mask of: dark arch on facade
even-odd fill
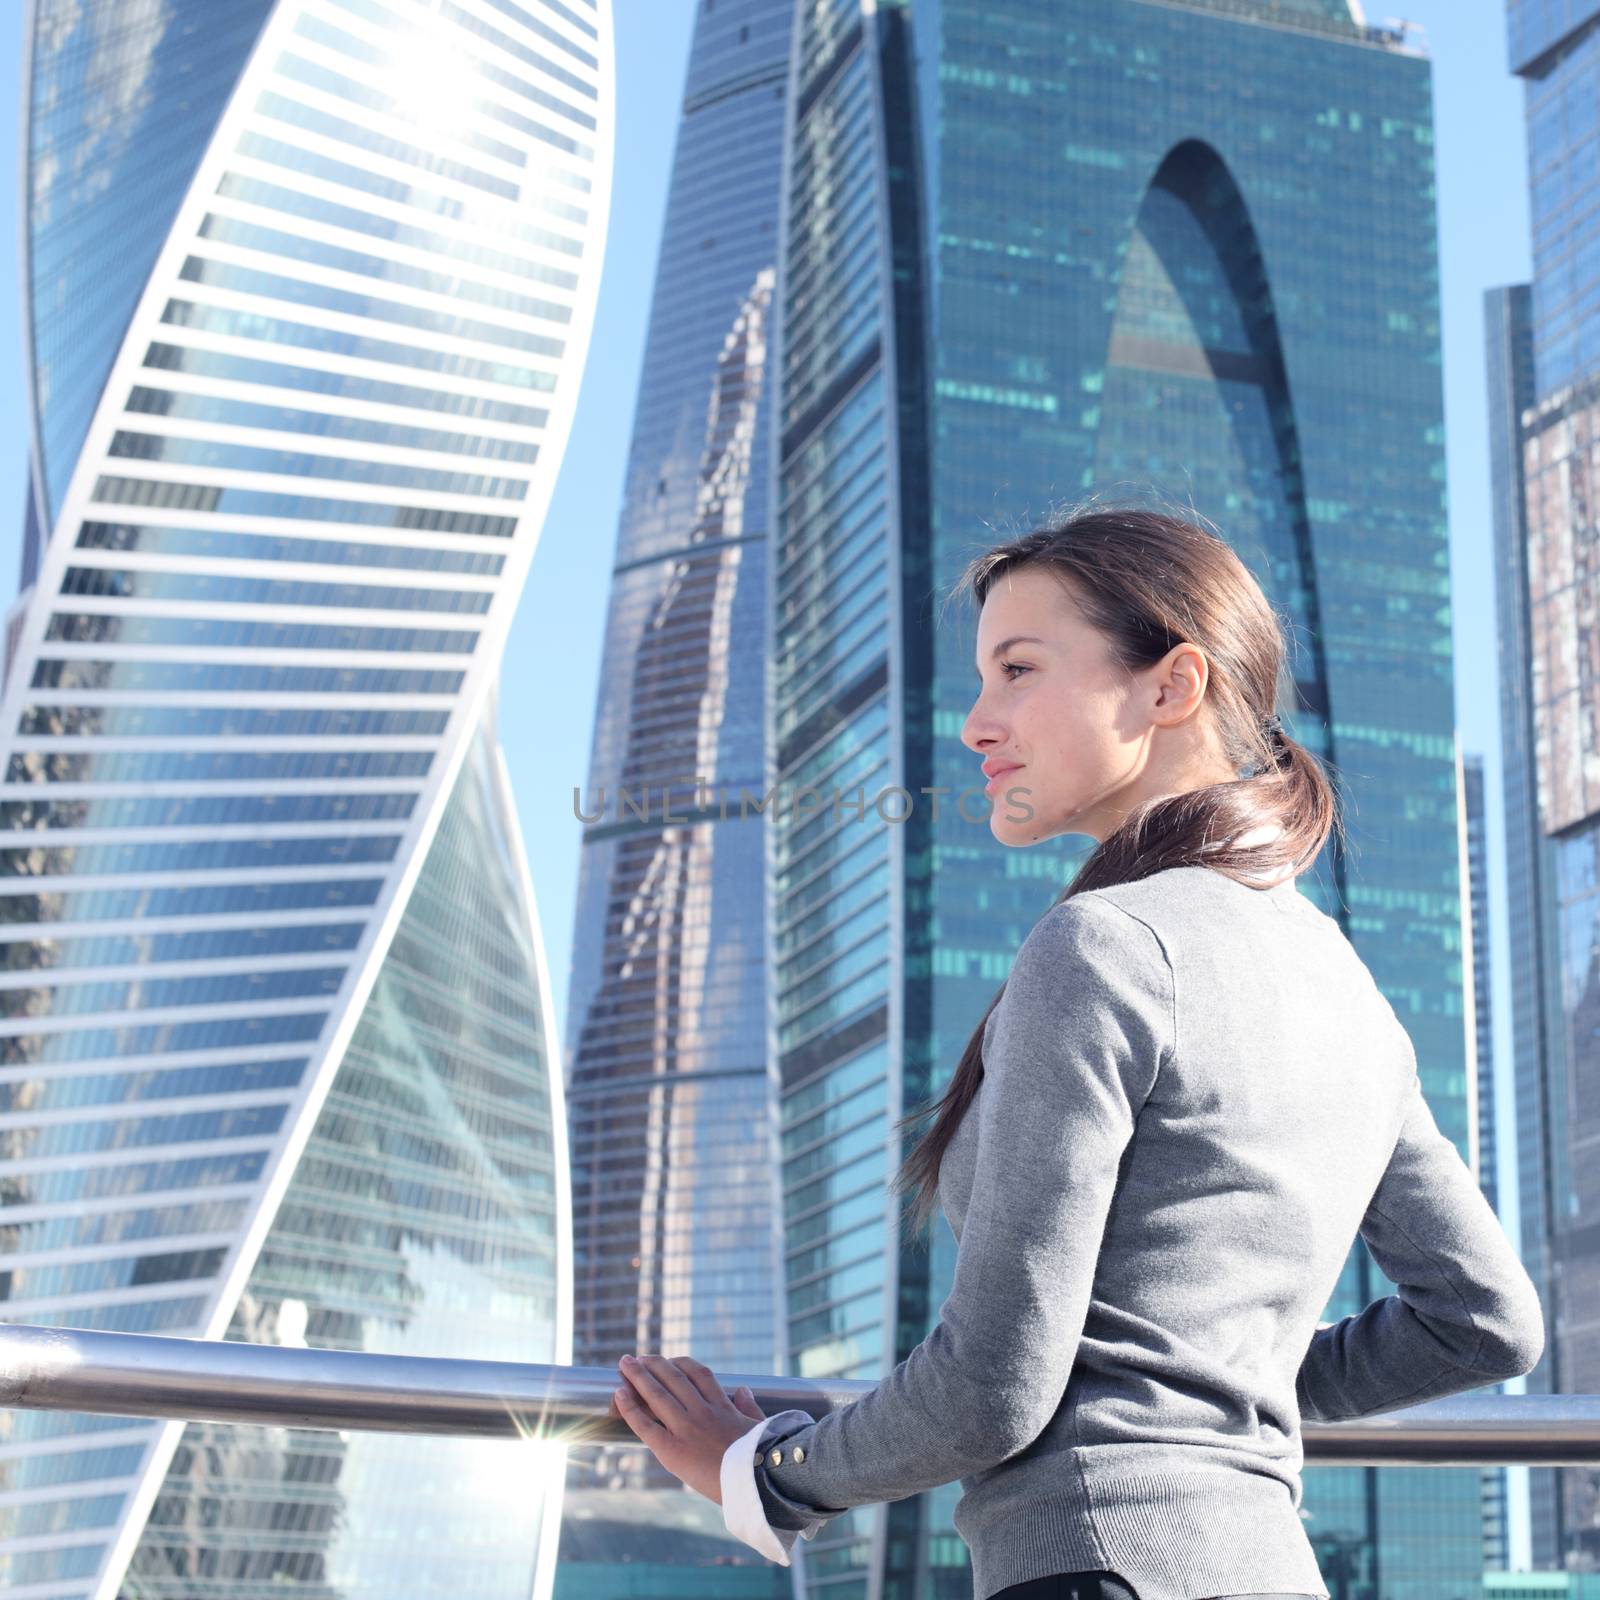
[[[1309,713],[1323,719],[1330,757],[1335,747],[1319,584],[1303,474],[1303,460],[1269,275],[1244,196],[1218,151],[1200,139],[1187,139],[1175,145],[1161,162],[1148,188],[1171,194],[1188,209],[1212,247],[1245,328],[1250,347],[1250,376],[1264,391],[1305,606],[1304,620],[1310,635],[1311,682],[1294,673],[1295,713]],[[1345,857],[1336,833],[1331,840],[1330,860],[1342,921],[1348,905]],[[1188,298],[1197,292],[1191,277],[1176,271],[1171,280],[1197,325],[1203,326],[1207,307]],[[1222,353],[1207,352],[1217,378],[1243,375],[1225,368]]]

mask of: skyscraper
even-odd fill
[[[1554,1233],[1551,1107],[1564,1092],[1566,1052],[1559,979],[1555,845],[1539,825],[1530,641],[1531,632],[1521,417],[1533,401],[1531,298],[1526,285],[1492,290],[1485,295],[1492,500],[1502,738],[1502,788],[1505,831],[1512,1083],[1514,1088],[1519,1249],[1543,1299],[1547,1327],[1555,1328],[1559,1313],[1549,1254]],[[1536,1569],[1559,1566],[1561,1468],[1528,1468],[1529,1560]],[[1558,1393],[1556,1340],[1550,1339],[1542,1362],[1523,1380],[1526,1393]]]
[[[1415,1040],[1429,1105],[1465,1155],[1471,1147],[1459,944],[1461,931],[1429,63],[1404,29],[1367,27],[1346,0],[922,0],[877,5],[804,0],[795,16],[776,349],[770,737],[779,788],[838,796],[834,805],[774,810],[769,913],[774,1042],[782,1105],[787,1362],[803,1374],[880,1377],[929,1332],[954,1265],[949,1231],[936,1226],[928,1249],[884,1219],[884,1185],[904,1151],[891,1122],[941,1091],[1017,946],[1081,860],[1081,838],[1009,853],[990,837],[977,765],[957,737],[974,692],[971,631],[943,624],[933,604],[969,556],[1057,501],[1155,491],[1210,518],[1240,551],[1289,625],[1296,651],[1279,702],[1294,735],[1329,760],[1343,791],[1351,848],[1327,850],[1308,889],[1341,922]],[[1482,1570],[1479,1473],[1471,1468],[1409,1473],[1325,1465],[1306,1470],[1303,1515],[1334,1595],[1449,1595],[1477,1587]],[[809,1592],[859,1600],[964,1595],[970,1584],[951,1521],[954,1487],[840,1516],[795,1554]],[[1358,1243],[1325,1315],[1353,1313],[1392,1289]]]
[[[1600,1289],[1600,1168],[1585,1151],[1600,1135],[1600,1055],[1593,1046],[1599,983],[1592,954],[1600,911],[1600,679],[1589,643],[1597,597],[1588,554],[1597,528],[1589,490],[1594,432],[1600,417],[1599,223],[1588,207],[1589,174],[1600,152],[1600,5],[1591,0],[1542,5],[1507,0],[1510,66],[1524,80],[1534,270],[1533,283],[1491,292],[1486,298],[1504,735],[1508,882],[1514,967],[1512,992],[1522,1250],[1543,1297],[1550,1332],[1545,1357],[1526,1381],[1528,1392],[1590,1392],[1600,1381],[1600,1335],[1583,1309]],[[1587,1570],[1600,1563],[1600,1471],[1565,1468],[1530,1470],[1532,1560],[1536,1568]]]
[[[1464,977],[1471,977],[1468,1007],[1474,1056],[1468,1085],[1475,1094],[1475,1167],[1482,1190],[1491,1207],[1499,1208],[1498,1145],[1494,1087],[1493,1011],[1490,992],[1489,839],[1483,755],[1465,752],[1460,756],[1458,810],[1462,846],[1463,920]],[[1485,1572],[1507,1572],[1512,1558],[1508,1512],[1508,1467],[1499,1464],[1481,1467],[1483,1518],[1483,1561]],[[1495,1391],[1506,1392],[1506,1384],[1498,1384]]]
[[[725,0],[696,8],[617,541],[588,780],[566,1041],[573,1173],[577,1364],[611,1367],[623,1351],[689,1352],[716,1368],[765,1372],[778,1366],[773,1105],[765,1038],[764,814],[738,801],[763,795],[770,368],[785,86],[793,0]],[[625,1562],[630,1583],[657,1596],[767,1596],[788,1592],[789,1575],[726,1534],[717,1506],[688,1494],[641,1446],[575,1452],[569,1465],[557,1600],[610,1600]]]
[[[568,1361],[571,1335],[570,1221],[561,1086],[548,1040],[549,980],[492,717],[495,670],[569,430],[593,314],[608,200],[613,119],[610,8],[603,0],[240,0],[35,0],[29,28],[25,244],[33,412],[33,503],[0,717],[0,993],[4,1315],[13,1320],[389,1351]],[[549,1593],[561,1486],[550,1456],[538,1448],[12,1412],[0,1422],[0,1585],[18,1597]]]

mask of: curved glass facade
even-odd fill
[[[228,1338],[400,1354],[468,1353],[489,1360],[556,1362],[560,1239],[553,1093],[559,1084],[546,1029],[531,905],[524,898],[516,825],[490,723],[480,724],[368,1001],[230,1322]],[[122,1586],[128,1600],[231,1600],[256,1590],[345,1597],[474,1594],[528,1597],[548,1590],[564,1452],[542,1444],[192,1424],[185,1428]]]
[[[904,13],[816,3],[799,8],[791,90],[797,108],[786,164],[780,435],[775,448],[777,546],[768,597],[773,631],[772,740],[778,787],[797,801],[774,814],[770,864],[773,1027],[781,1093],[786,1361],[804,1377],[877,1378],[893,1366],[928,1294],[926,1256],[898,1252],[895,1218],[885,1210],[892,1119],[901,1115],[918,1033],[926,1027],[930,921],[903,893],[926,861],[927,824],[901,797],[929,784],[925,748],[912,748],[904,734],[926,710],[927,664],[905,654],[928,641],[899,638],[902,607],[917,596],[925,554],[901,530],[922,529],[923,407],[916,176],[909,149],[911,49]],[[809,1591],[864,1597],[875,1582],[884,1520],[892,1543],[918,1532],[914,1500],[839,1515],[794,1558]]]
[[[116,352],[182,199],[275,0],[238,0],[221,9],[192,0],[140,0],[85,5],[79,0],[35,0],[29,64],[24,241],[43,521],[53,525]]]
[[[691,1353],[716,1369],[777,1369],[772,1111],[765,1036],[763,757],[764,612],[768,549],[768,405],[790,0],[722,0],[697,7],[618,534],[587,788],[568,1010],[567,1083],[573,1158],[575,1279],[574,1362],[610,1368],[623,1352]],[[614,1595],[766,1597],[788,1592],[788,1574],[727,1535],[717,1506],[693,1501],[643,1448],[620,1446],[575,1454],[568,1473],[557,1600],[610,1600]]]
[[[973,554],[1062,501],[1152,497],[1205,515],[1236,545],[1285,621],[1293,648],[1279,703],[1299,738],[1329,759],[1344,790],[1352,850],[1327,849],[1303,888],[1343,924],[1414,1038],[1439,1125],[1469,1150],[1429,65],[1397,29],[1365,27],[1344,0],[1059,0],[911,0],[903,5],[804,0],[797,9],[793,133],[786,164],[771,698],[778,781],[822,788],[821,811],[776,818],[772,851],[773,1025],[782,1080],[787,1357],[797,1372],[879,1377],[929,1332],[953,1267],[953,1239],[903,1237],[883,1194],[891,1120],[939,1094],[1024,935],[1082,861],[1081,837],[1010,853],[991,839],[981,775],[958,738],[973,692],[972,627],[944,623],[933,604]],[[1306,1472],[1307,1528],[1329,1582],[1416,1596],[1482,1582],[1479,1474],[1319,1467]],[[952,1487],[839,1517],[794,1554],[807,1593],[852,1599],[968,1594]],[[1389,1287],[1358,1242],[1326,1315],[1357,1311]]]
[[[598,286],[611,160],[611,16],[603,0],[303,0],[215,9],[183,0],[65,6],[42,0],[34,12],[29,137],[37,460],[54,519],[35,543],[0,712],[0,1314],[15,1321],[450,1354],[571,1360],[570,1210],[559,1070],[545,1041],[550,995],[489,711],[500,652],[569,430]],[[521,1446],[387,1447],[316,1435],[15,1413],[0,1418],[0,1587],[21,1597],[395,1593],[548,1594],[564,1464]],[[51,251],[72,256],[61,296],[40,293]]]

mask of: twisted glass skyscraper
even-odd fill
[[[9,620],[0,726],[0,1291],[8,1319],[389,1351],[565,1361],[571,1354],[570,1222],[561,1087],[547,1034],[550,985],[492,718],[495,671],[569,429],[593,313],[609,188],[613,118],[610,16],[606,0],[35,0],[28,34],[26,280],[35,436],[23,598]],[[560,1472],[536,1449],[13,1412],[0,1419],[0,1586],[20,1597],[548,1593]]]
[[[1341,922],[1415,1040],[1425,1092],[1442,1128],[1469,1154],[1451,657],[1429,64],[1402,29],[1369,28],[1345,0],[800,0],[792,54],[773,426],[771,746],[779,788],[838,795],[835,805],[773,812],[769,954],[782,1115],[787,1361],[805,1375],[881,1376],[929,1332],[952,1272],[952,1238],[936,1226],[930,1250],[885,1223],[884,1183],[905,1152],[892,1121],[941,1091],[1017,946],[1081,860],[1082,839],[1007,853],[990,836],[977,764],[958,737],[974,693],[971,630],[941,626],[933,605],[970,555],[1058,500],[1157,492],[1210,518],[1241,552],[1288,626],[1295,647],[1279,705],[1297,738],[1328,759],[1344,791],[1351,849],[1328,848],[1307,890]],[[1306,1526],[1333,1594],[1429,1597],[1464,1593],[1482,1580],[1479,1473],[1317,1467],[1305,1473]],[[964,1595],[971,1584],[951,1521],[956,1485],[839,1517],[794,1553],[808,1594],[850,1600]],[[1325,1316],[1353,1313],[1392,1288],[1358,1243]]]

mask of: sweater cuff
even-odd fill
[[[770,1522],[758,1481],[764,1475],[758,1454],[773,1435],[780,1441],[802,1427],[812,1426],[815,1419],[801,1409],[791,1409],[763,1419],[729,1444],[721,1461],[720,1480],[725,1525],[731,1534],[780,1565],[790,1566],[790,1552],[797,1537],[813,1540],[824,1523],[837,1513],[813,1513],[810,1509],[768,1490],[786,1511],[795,1513],[796,1528],[780,1527]]]
[[[721,1494],[725,1525],[729,1532],[767,1558],[785,1566],[791,1565],[789,1551],[798,1533],[775,1531],[767,1524],[755,1483],[754,1461],[757,1442],[767,1425],[764,1418],[729,1444],[722,1459],[720,1472]]]

